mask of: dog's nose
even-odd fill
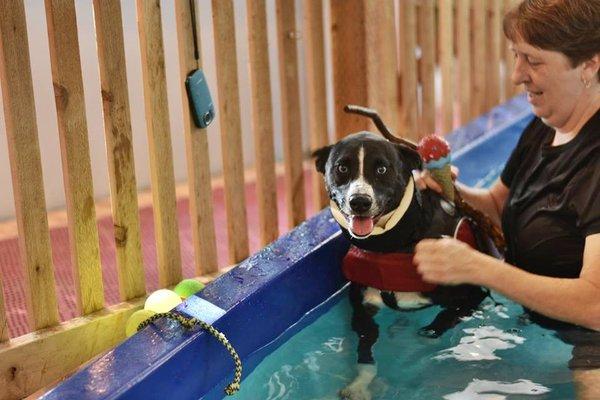
[[[372,200],[370,196],[358,194],[356,195],[351,195],[349,203],[350,207],[354,212],[359,213],[363,213],[369,210],[372,204]]]

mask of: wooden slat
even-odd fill
[[[120,0],[94,0],[94,13],[98,54],[106,145],[111,195],[111,203],[116,249],[116,256],[120,296],[121,300],[130,300],[145,294],[145,284],[141,246],[140,225],[138,212],[137,189],[132,141],[132,133],[127,80],[121,10]]]
[[[419,22],[418,26],[419,32],[421,53],[420,66],[420,79],[422,98],[422,111],[419,120],[419,133],[421,136],[433,133],[435,130],[436,120],[435,97],[435,48],[436,50],[435,35],[436,29],[434,0],[421,0],[419,10]]]
[[[382,119],[394,132],[398,127],[400,118],[398,114],[399,96],[397,65],[397,40],[395,28],[395,20],[394,3],[390,1],[381,2],[366,0],[363,6],[365,10],[366,52],[366,64],[368,99],[366,105],[377,110]],[[370,130],[377,131],[373,126]]]
[[[442,86],[441,107],[441,132],[446,133],[451,131],[453,127],[454,91],[454,81],[456,78],[454,72],[454,0],[438,0],[438,37]]]
[[[9,333],[7,320],[5,310],[4,296],[4,292],[2,284],[2,274],[0,270],[0,343],[9,340]]]
[[[235,26],[233,4],[232,0],[213,0],[212,4],[216,65],[218,85],[218,94],[222,151],[225,187],[225,198],[227,217],[229,262],[233,264],[242,260],[247,257],[249,253],[247,223],[245,204],[242,145],[236,47],[235,46]]]
[[[299,83],[297,52],[297,41],[299,37],[295,21],[295,0],[277,0],[276,5],[280,76],[283,144],[285,161],[286,195],[288,222],[288,227],[292,228],[304,221],[306,216],[305,203],[304,177],[302,163],[302,142]]]
[[[189,0],[175,0],[175,12],[179,53],[180,83],[187,162],[189,193],[189,208],[196,269],[198,276],[218,270],[215,230],[213,215],[213,204],[211,184],[210,162],[207,131],[196,126],[190,113],[188,97],[185,86],[185,77],[191,72],[202,67],[200,41],[199,35],[197,35],[198,53],[198,61],[194,53],[194,31],[192,27],[192,18]]]
[[[471,104],[471,117],[473,118],[482,114],[486,111],[486,84],[487,80],[486,73],[486,63],[481,60],[487,60],[487,49],[488,45],[487,34],[487,0],[477,0],[473,2],[472,28],[473,36],[472,48],[473,60],[471,72],[473,76]]]
[[[182,279],[180,248],[178,229],[173,163],[169,119],[160,5],[160,0],[137,0],[138,26],[140,41],[148,139],[153,198],[153,208],[159,276],[159,283],[163,287],[175,284]]]
[[[505,74],[504,75],[503,86],[502,101],[505,101],[510,98],[513,94],[514,86],[511,80],[511,75],[513,71],[514,61],[514,56],[512,52],[509,47],[509,42],[502,32],[502,53],[504,69]],[[507,13],[513,4],[512,0],[503,0],[503,16]]]
[[[76,289],[78,311],[84,315],[100,310],[104,307],[104,295],[94,201],[94,197],[88,136],[80,59],[76,17],[74,0],[46,0],[45,3],[52,73],[59,131],[68,219],[71,259]]]
[[[368,130],[371,125],[368,119],[358,115],[345,113],[343,109],[346,104],[355,104],[369,106],[367,87],[367,69],[365,56],[367,44],[366,39],[366,24],[363,4],[364,0],[330,0],[331,18],[332,52],[333,83],[334,95],[335,138],[340,139],[350,133],[362,130]]]
[[[31,328],[35,330],[54,325],[59,321],[55,291],[55,283],[45,203],[33,88],[31,73],[24,5],[22,0],[0,0],[0,84],[2,88],[5,121],[15,201],[16,218],[18,223],[21,262],[25,271],[28,314]]]
[[[460,124],[463,125],[471,119],[471,101],[472,79],[470,67],[471,63],[470,16],[471,0],[457,0],[457,17],[456,21],[457,29],[457,41],[458,77],[458,94],[460,114]]]
[[[247,0],[247,11],[249,50],[249,68],[252,96],[252,126],[254,139],[256,174],[256,191],[258,202],[259,225],[261,242],[263,246],[275,240],[278,236],[277,196],[276,186],[274,138],[272,116],[272,108],[267,27],[266,4],[265,0]]]
[[[488,29],[489,33],[489,44],[487,53],[488,55],[486,79],[486,109],[488,110],[500,103],[500,73],[501,51],[501,45],[502,27],[501,22],[502,4],[501,0],[488,2],[488,15],[490,16]]]
[[[419,139],[418,129],[417,76],[417,62],[415,54],[415,50],[417,45],[417,19],[416,6],[414,0],[400,1],[400,27],[401,31],[400,40],[402,43],[401,49],[402,77],[402,103],[403,125],[406,130],[406,137],[413,139]]]
[[[303,4],[305,48],[308,107],[309,134],[310,146],[312,151],[327,145],[329,141],[327,129],[326,78],[325,62],[323,6],[323,0],[304,0]],[[320,174],[313,167],[312,176],[313,206],[316,211],[328,206],[329,198],[326,192],[324,182]]]

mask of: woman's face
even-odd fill
[[[511,44],[511,49],[514,53],[515,59],[514,69],[511,78],[516,85],[523,84],[527,93],[527,99],[532,106],[534,114],[541,118],[546,124],[558,129],[565,127],[574,113],[584,86],[581,80],[582,76],[581,66],[572,68],[568,58],[563,54],[559,52],[539,49],[523,41],[518,41]]]

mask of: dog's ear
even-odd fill
[[[333,146],[329,145],[316,150],[312,153],[312,157],[315,158],[315,165],[318,172],[325,174],[325,169],[328,158]]]
[[[417,169],[422,169],[423,165],[421,156],[417,151],[404,145],[400,144],[395,145],[401,160],[409,167],[411,171]]]

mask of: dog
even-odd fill
[[[346,399],[371,399],[368,387],[377,372],[372,350],[380,332],[373,318],[383,305],[399,311],[418,310],[435,304],[443,307],[431,323],[418,331],[421,335],[434,338],[439,336],[460,322],[461,318],[471,315],[489,293],[482,288],[470,285],[442,286],[431,285],[421,280],[412,262],[414,247],[421,239],[460,236],[458,232],[465,232],[466,241],[474,247],[485,249],[489,247],[483,233],[474,226],[449,202],[432,190],[420,190],[415,187],[412,171],[423,167],[422,160],[417,152],[405,146],[391,142],[374,133],[364,131],[347,136],[335,144],[316,150],[313,154],[317,171],[323,174],[326,188],[331,200],[331,211],[346,238],[351,242],[351,247],[343,263],[344,274],[350,281],[349,296],[353,312],[352,327],[358,336],[358,375],[348,386],[340,391],[340,397]],[[390,267],[397,261],[409,267],[403,269]],[[401,269],[409,272],[392,272]]]

